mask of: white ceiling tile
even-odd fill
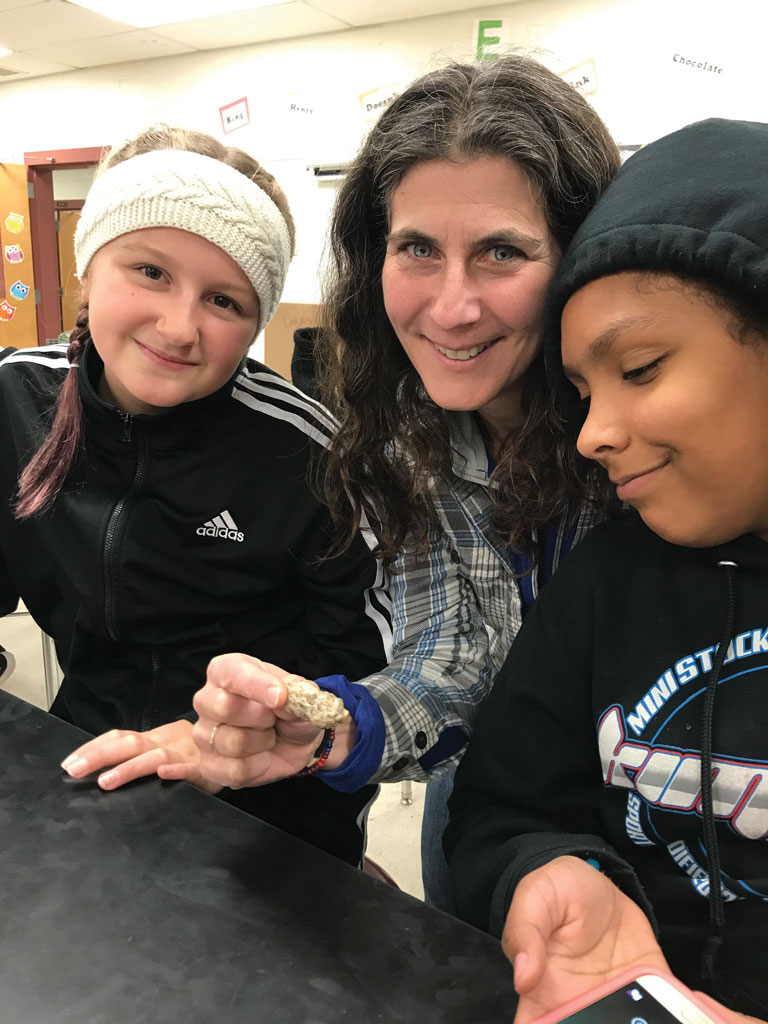
[[[147,30],[136,30],[109,36],[58,44],[53,46],[31,49],[29,53],[43,59],[63,62],[76,67],[87,67],[167,56],[193,51],[193,47],[165,38]],[[0,57],[0,65],[4,61]]]
[[[0,44],[17,51],[25,51],[80,39],[87,39],[131,30],[130,26],[108,19],[79,7],[56,0],[46,0],[41,3],[5,12],[0,20]]]
[[[0,45],[15,51],[12,57],[0,58],[0,67],[11,68],[27,76],[45,75],[70,70],[75,67],[89,67],[204,50],[236,46],[342,30],[355,26],[362,26],[464,10],[469,14],[473,10],[487,7],[489,0],[292,0],[287,4],[140,30],[86,10],[64,0],[0,0]],[[15,76],[0,77],[0,83],[15,80]]]
[[[15,53],[7,57],[0,58],[0,66],[14,69],[32,76],[51,74],[73,70],[73,66],[62,61],[56,62],[27,54]],[[11,81],[15,79],[9,78],[0,78],[0,84],[6,81]]]
[[[448,13],[479,8],[486,8],[500,0],[364,0],[306,0],[310,5],[320,11],[345,21],[354,26],[362,26]]]
[[[31,5],[40,3],[42,0],[0,0],[0,12],[31,6]]]
[[[288,4],[229,14],[182,23],[152,27],[154,31],[166,37],[200,49],[221,48],[265,41],[334,31],[349,28],[348,23],[312,8],[305,3],[298,0]]]

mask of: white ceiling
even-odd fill
[[[0,57],[0,83],[83,68],[321,33],[488,6],[488,0],[293,0],[286,4],[147,29],[137,29],[86,10],[64,0],[0,0],[0,46],[14,51],[10,57]]]

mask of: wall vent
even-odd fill
[[[348,161],[344,162],[321,164],[312,164],[307,166],[307,170],[312,173],[315,178],[323,180],[331,180],[343,177],[346,173],[350,165]]]

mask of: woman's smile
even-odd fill
[[[434,160],[415,165],[405,175],[392,195],[390,225],[382,277],[385,307],[395,333],[434,402],[446,410],[477,411],[510,429],[519,420],[521,380],[540,349],[542,311],[546,290],[559,257],[558,247],[550,234],[539,197],[523,171],[510,160],[500,157],[479,157],[462,162]]]
[[[492,341],[479,343],[471,347],[465,348],[449,348],[441,346],[433,342],[431,343],[437,351],[451,361],[456,362],[467,362],[475,359],[497,342],[499,338]]]

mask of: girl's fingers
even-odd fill
[[[63,760],[61,767],[73,778],[83,778],[104,768],[129,760],[156,746],[145,734],[121,730],[112,730],[80,746]]]
[[[155,774],[160,765],[171,756],[164,748],[154,748],[119,764],[99,775],[97,781],[100,788],[111,791],[139,778]]]

